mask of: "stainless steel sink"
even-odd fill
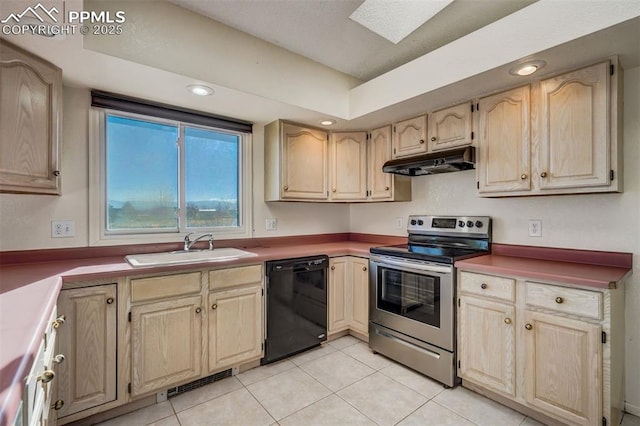
[[[124,257],[130,265],[134,267],[155,266],[193,263],[204,262],[219,262],[257,256],[255,253],[233,248],[220,248],[212,250],[200,250],[178,251],[159,253],[140,254],[128,255]]]

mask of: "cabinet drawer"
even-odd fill
[[[580,316],[590,318],[601,320],[603,315],[603,296],[600,292],[570,288],[561,287],[552,285],[530,282],[526,282],[525,299],[527,305]]]
[[[201,286],[201,272],[190,273],[137,279],[131,279],[131,301],[136,302],[199,293]]]
[[[459,290],[463,292],[499,299],[510,301],[514,301],[515,297],[515,280],[513,279],[493,276],[461,271],[460,276]]]
[[[209,286],[210,290],[249,284],[261,283],[263,275],[262,269],[262,265],[251,265],[247,266],[239,267],[215,270],[209,271]]]

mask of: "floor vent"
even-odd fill
[[[167,397],[170,398],[175,396],[204,386],[227,377],[232,377],[232,369],[229,369],[210,376],[202,378],[192,382],[176,387],[167,389]]]

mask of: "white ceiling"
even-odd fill
[[[348,18],[363,2],[363,0],[244,0],[240,1],[218,0],[169,0],[174,3],[242,31],[364,81],[368,81],[508,15],[536,1],[532,0],[456,0],[400,42],[394,44]]]

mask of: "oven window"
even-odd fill
[[[379,309],[409,318],[439,328],[440,324],[440,277],[398,270],[382,267],[378,267],[378,282],[381,284],[377,286],[377,305]]]

